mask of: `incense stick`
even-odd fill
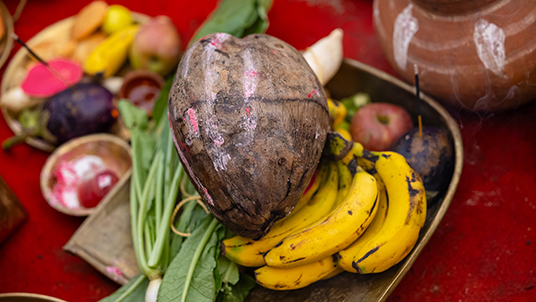
[[[422,138],[422,117],[421,112],[422,114],[421,101],[420,95],[419,78],[419,73],[417,64],[414,64],[415,80],[417,103],[418,120],[419,132],[420,137]]]
[[[34,57],[40,62],[57,78],[65,85],[68,87],[66,88],[71,88],[71,84],[56,70],[46,61],[44,60],[39,56],[18,37],[15,33],[11,33],[11,37],[18,43],[22,46]]]

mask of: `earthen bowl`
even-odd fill
[[[42,193],[47,203],[55,209],[63,213],[74,216],[86,216],[94,212],[98,207],[89,208],[81,207],[69,207],[53,198],[54,187],[57,183],[55,172],[61,163],[68,162],[78,159],[86,155],[95,155],[101,158],[106,168],[112,171],[118,176],[119,180],[108,194],[112,193],[117,186],[124,183],[124,179],[129,177],[132,163],[131,160],[131,150],[129,144],[116,136],[109,134],[93,134],[73,139],[59,146],[48,158],[41,172],[40,184]]]

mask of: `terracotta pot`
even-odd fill
[[[148,70],[134,70],[125,75],[123,84],[120,89],[118,95],[119,98],[125,98],[138,107],[142,108],[151,116],[154,104],[159,97],[161,88],[164,86],[165,80],[158,74]]]
[[[374,0],[374,25],[386,56],[397,72],[408,82],[414,83],[414,63],[419,69],[421,90],[457,107],[481,111],[499,111],[509,108],[515,108],[536,99],[536,0],[479,0],[469,1],[449,0]]]

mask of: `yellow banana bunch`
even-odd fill
[[[375,178],[361,168],[357,167],[348,193],[342,202],[330,214],[311,225],[289,235],[263,256],[267,266],[282,268],[290,268],[311,263],[328,257],[351,244],[364,232],[375,216],[377,209],[378,192]]]
[[[393,152],[370,152],[373,156],[368,159],[374,163],[374,168],[385,185],[386,194],[384,198],[388,203],[385,209],[387,213],[378,217],[377,223],[373,222],[365,234],[348,247],[339,252],[339,266],[347,271],[365,274],[382,272],[397,264],[411,251],[417,240],[420,230],[424,224],[426,216],[426,198],[423,184],[419,176],[407,163],[403,156]],[[367,165],[367,161],[359,160],[363,165]],[[380,196],[380,209],[382,201]]]
[[[328,139],[326,156],[332,160],[322,160],[319,166],[318,175],[309,192],[303,196],[295,210],[287,217],[277,222],[266,236],[256,241],[238,236],[224,241],[223,246],[227,257],[239,264],[246,266],[259,267],[255,272],[256,282],[267,288],[278,290],[289,290],[301,288],[318,281],[330,278],[344,271],[365,274],[384,271],[400,262],[412,249],[415,244],[426,217],[426,199],[423,185],[419,176],[408,164],[403,156],[393,152],[372,152],[365,150],[361,144],[345,140],[342,135],[336,134]]]
[[[330,98],[327,99],[328,103],[329,114],[332,120],[332,129],[336,129],[345,119],[346,118],[347,110],[343,103],[337,100],[334,100]]]
[[[264,266],[255,270],[255,276],[257,283],[266,288],[277,290],[289,290],[302,288],[320,280],[328,279],[344,271],[338,267],[335,260],[332,256],[330,256],[323,259],[307,264],[291,268],[277,268]]]
[[[331,162],[321,162],[317,178],[321,182],[317,190],[313,192],[312,187],[308,193],[312,192],[307,203],[300,201],[303,205],[293,211],[290,215],[275,223],[271,229],[265,236],[258,240],[253,240],[245,237],[237,236],[227,239],[222,242],[223,251],[225,256],[232,261],[243,266],[254,267],[265,265],[263,254],[275,246],[282,239],[288,235],[293,231],[298,230],[317,221],[329,213],[332,209],[336,199],[338,190],[338,171],[335,163]]]

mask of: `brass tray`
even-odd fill
[[[436,202],[427,210],[427,219],[414,249],[401,263],[384,272],[371,275],[363,275],[344,273],[328,280],[318,282],[303,289],[291,291],[273,291],[257,286],[248,296],[247,301],[283,301],[287,302],[298,301],[385,301],[407,272],[433,234],[450,205],[461,175],[463,160],[463,151],[461,135],[457,124],[443,107],[425,95],[421,95],[423,124],[438,126],[448,130],[453,138],[452,142],[455,153],[455,162],[453,174],[447,191],[440,193]],[[122,285],[139,272],[132,247],[130,228],[130,216],[128,206],[128,182],[100,203],[98,210],[86,220],[64,247],[64,249],[78,255]],[[353,60],[345,59],[341,68],[327,86],[333,98],[340,99],[358,92],[368,93],[373,101],[392,102],[405,108],[417,122],[417,104],[414,87],[374,68]],[[121,272],[121,278],[109,273],[109,267],[118,267]],[[103,244],[110,241],[109,245]]]
[[[24,78],[26,73],[26,65],[31,56],[26,49],[20,48],[15,54],[7,66],[3,76],[0,88],[0,94],[4,94],[12,88],[20,84]],[[31,48],[40,43],[47,41],[68,41],[71,29],[75,21],[75,16],[72,16],[59,21],[45,28],[25,43]],[[42,139],[29,137],[24,141],[31,146],[46,152],[52,152],[56,147]],[[20,134],[22,130],[21,126],[17,119],[4,108],[0,106],[6,122],[12,131],[16,134]],[[140,13],[132,12],[133,20],[138,23],[145,23],[149,18],[148,16]],[[13,39],[9,38],[7,43],[13,43]],[[11,31],[13,31],[13,27],[11,24]],[[0,57],[0,64],[2,62]]]

